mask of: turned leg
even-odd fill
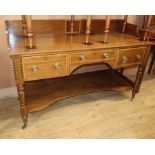
[[[142,65],[140,65],[138,69],[137,75],[136,78],[134,85],[134,87],[132,93],[132,98],[131,100],[132,102],[135,96],[135,94],[139,92],[140,87],[143,77],[145,71],[145,67]]]
[[[27,124],[28,114],[27,109],[25,103],[25,95],[24,88],[24,84],[19,84],[18,86],[17,84],[19,94],[20,106],[21,116],[23,120],[23,126],[22,127],[23,129],[26,128]]]
[[[148,70],[148,74],[150,74],[154,63],[155,61],[155,52],[153,52],[153,57],[152,57],[150,65]]]

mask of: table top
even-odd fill
[[[34,45],[36,45],[37,49],[28,49],[25,47],[28,43],[28,38],[21,37],[17,37],[13,35],[10,34],[8,38],[8,43],[9,41],[11,55],[23,55],[36,54],[43,53],[41,54],[48,53],[59,53],[71,51],[84,50],[92,49],[109,48],[121,48],[131,46],[142,46],[151,45],[152,43],[148,41],[142,41],[137,37],[130,35],[126,34],[114,33],[110,33],[108,36],[108,43],[106,44],[101,43],[98,41],[103,41],[104,34],[96,34],[90,35],[90,42],[94,44],[92,45],[86,45],[84,44],[86,36],[85,34],[79,34],[71,36],[71,35],[64,34],[60,35],[48,34],[39,34],[34,36],[33,41]]]

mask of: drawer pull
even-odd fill
[[[139,55],[136,55],[137,59],[140,60],[141,60],[141,55],[137,54]]]
[[[109,55],[106,53],[104,53],[103,56],[105,58],[109,58]]]
[[[80,61],[85,61],[86,60],[85,56],[81,55],[80,57]]]
[[[126,56],[123,56],[122,59],[123,63],[126,63],[128,59]]]
[[[38,70],[38,67],[34,65],[32,67],[32,71],[35,72],[39,71]]]
[[[53,65],[55,69],[60,69],[60,67],[59,63],[56,63]]]

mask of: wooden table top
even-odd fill
[[[130,35],[126,34],[114,33],[110,33],[108,37],[108,42],[107,44],[103,44],[98,41],[103,41],[103,34],[98,34],[90,35],[90,42],[94,44],[88,46],[84,44],[86,36],[85,35],[85,34],[76,35],[72,36],[63,34],[64,35],[44,34],[35,35],[33,41],[37,48],[35,49],[29,49],[25,48],[25,45],[28,44],[28,40],[23,37],[16,37],[12,35],[10,35],[9,39],[10,49],[11,55],[23,55],[36,54],[43,53],[41,54],[48,53],[61,53],[66,51],[70,51],[85,50],[89,49],[112,48],[121,48],[131,46],[136,46],[151,45],[152,43],[148,41],[140,41],[137,37]]]

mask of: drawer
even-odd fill
[[[92,50],[89,52],[81,52],[77,54],[72,54],[71,57],[71,63],[83,63],[96,62],[100,62],[110,60],[115,59],[116,55],[116,51],[114,50],[104,50],[98,49],[100,50]]]
[[[113,60],[116,58],[116,50],[107,50],[103,49],[105,50],[100,49],[98,50],[93,51],[95,59],[99,61],[103,61],[104,59],[104,61]]]
[[[71,57],[71,63],[69,67],[70,72],[71,72],[77,68],[83,65],[87,64],[100,63],[104,62],[107,63],[113,67],[115,66],[116,54],[117,51],[115,50],[108,50],[102,49],[99,49],[95,50],[91,50],[88,52],[80,52],[76,54],[72,54]]]
[[[79,52],[81,53],[73,54],[71,56],[71,63],[85,63],[93,60],[93,58],[94,54],[91,52]]]
[[[23,58],[23,68],[24,78],[26,81],[42,79],[48,78],[59,77],[67,75],[67,66],[66,57],[56,56],[53,57],[56,59],[54,59],[50,56],[49,58],[48,55],[46,59],[46,57],[36,57]]]
[[[116,66],[119,67],[123,67],[133,65],[137,65],[142,63],[143,62],[144,54],[145,56],[146,47],[142,47],[138,48],[134,48],[124,49],[120,49],[118,52],[118,57]]]

